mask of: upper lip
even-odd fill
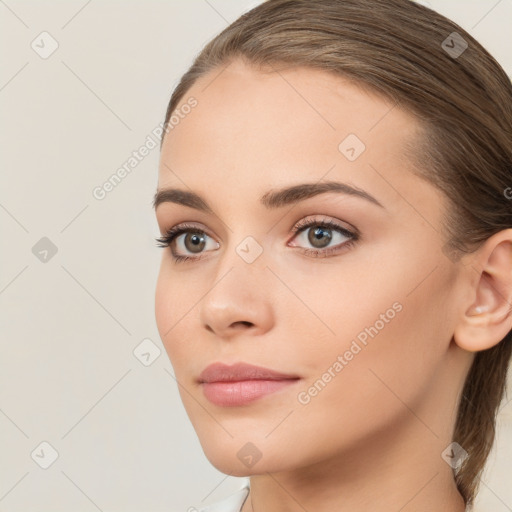
[[[201,373],[198,378],[199,383],[208,382],[236,381],[253,380],[275,380],[298,379],[298,376],[279,372],[271,369],[242,362],[229,366],[220,362],[216,362],[206,367]]]

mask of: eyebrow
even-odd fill
[[[366,200],[382,208],[386,209],[377,199],[362,189],[344,183],[333,181],[309,183],[300,184],[281,189],[274,189],[267,192],[260,198],[260,203],[268,209],[275,209],[299,202],[323,193],[333,192],[358,197]],[[153,207],[156,210],[161,203],[169,202],[193,208],[206,213],[213,213],[213,211],[204,198],[197,193],[180,189],[170,188],[159,190],[154,194]]]

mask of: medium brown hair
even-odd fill
[[[279,65],[315,68],[342,76],[386,98],[415,115],[421,128],[421,136],[415,145],[403,149],[415,162],[413,171],[439,188],[448,199],[449,208],[442,221],[445,254],[454,261],[478,248],[491,235],[512,226],[512,208],[505,192],[512,184],[512,86],[509,78],[493,57],[468,33],[455,23],[432,10],[408,0],[268,0],[239,18],[209,42],[196,58],[173,92],[166,113],[164,128],[168,127],[171,115],[196,80],[214,69],[219,70],[237,58],[262,69]],[[512,350],[512,330],[500,343],[489,349],[477,352],[464,384],[452,438],[468,452],[468,456],[454,473],[457,486],[467,505],[473,502],[484,466],[494,442],[496,419],[506,387],[507,372]]]

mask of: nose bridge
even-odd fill
[[[257,299],[259,294],[258,289],[268,277],[268,269],[266,269],[265,259],[263,255],[263,247],[252,237],[244,237],[241,242],[231,244],[221,257],[221,261],[218,266],[212,290],[209,294],[211,300],[214,300],[216,296],[223,296],[223,300],[230,301],[230,299],[240,301],[247,300],[259,300],[265,298],[261,296]]]
[[[240,325],[255,326],[258,331],[268,329],[272,319],[272,289],[264,284],[269,278],[269,272],[266,266],[262,245],[253,237],[245,237],[240,242],[231,244],[222,255],[209,291],[201,302],[201,320],[203,324],[219,334],[224,334],[236,324]]]

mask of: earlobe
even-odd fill
[[[471,352],[486,350],[498,344],[512,330],[512,229],[508,229],[499,232],[489,238],[476,253],[475,260],[472,264],[467,266],[468,272],[477,272],[480,276],[475,282],[474,276],[468,275],[468,279],[474,283],[472,290],[473,301],[465,310],[454,332],[454,340],[459,347]]]

